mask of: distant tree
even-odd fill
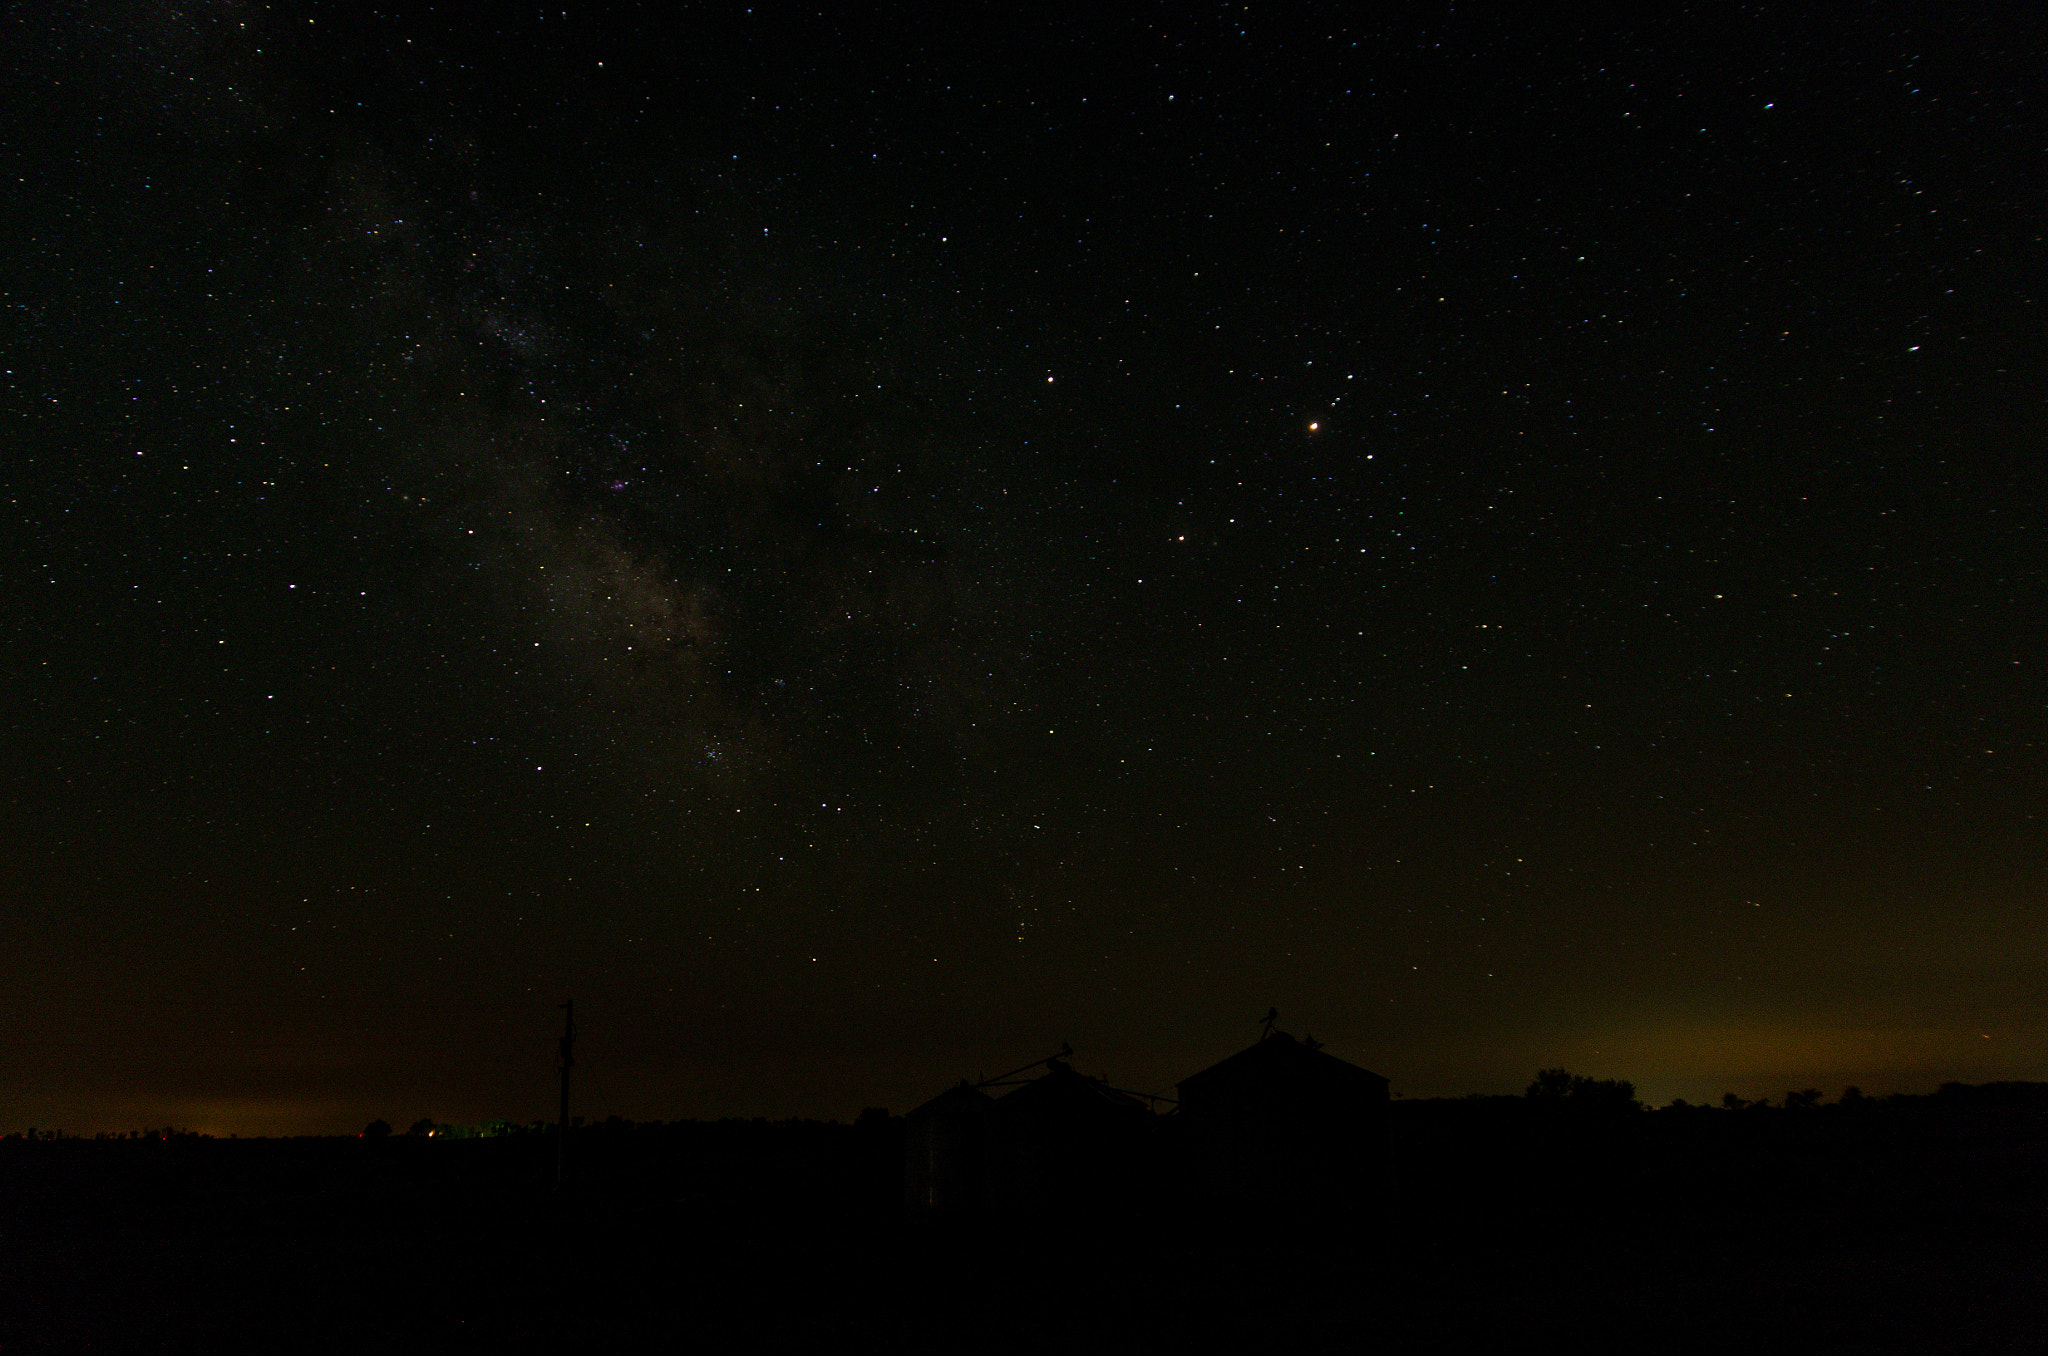
[[[438,1128],[437,1124],[430,1118],[423,1117],[413,1123],[407,1132],[409,1137],[428,1137]]]
[[[1540,1071],[1524,1093],[1527,1099],[1538,1104],[1584,1112],[1614,1112],[1640,1110],[1642,1105],[1636,1100],[1632,1082],[1625,1080],[1600,1080],[1574,1075],[1561,1068]]]
[[[1636,1098],[1632,1080],[1597,1080],[1589,1079],[1575,1079],[1572,1096],[1574,1104],[1583,1106],[1591,1110],[1610,1112],[1629,1112],[1641,1110],[1641,1104]]]
[[[1768,1105],[1768,1100],[1752,1103],[1732,1092],[1724,1092],[1720,1102],[1724,1109],[1735,1111],[1745,1110]]]
[[[1839,1100],[1838,1105],[1849,1107],[1860,1107],[1868,1103],[1871,1099],[1867,1098],[1858,1087],[1852,1085],[1845,1088]]]
[[[381,1139],[391,1136],[392,1130],[390,1124],[380,1118],[369,1123],[361,1133],[361,1137],[372,1139]]]
[[[1812,1110],[1820,1105],[1822,1094],[1818,1089],[1808,1089],[1800,1091],[1786,1093],[1784,1104],[1787,1110]]]

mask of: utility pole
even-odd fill
[[[558,1066],[560,1078],[560,1096],[557,1126],[554,1190],[560,1195],[564,1184],[567,1133],[569,1126],[569,1102],[570,1076],[574,1063],[573,1048],[576,1036],[573,1014],[573,998],[561,1005],[565,1012],[564,1031],[559,1040]]]

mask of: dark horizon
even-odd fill
[[[89,4],[7,18],[8,214],[0,770],[0,1125],[354,1131],[370,1116],[535,1120],[551,1114],[556,1003],[578,999],[578,1108],[645,1119],[856,1115],[1070,1041],[1087,1069],[1154,1091],[1246,1044],[1267,1006],[1411,1097],[1517,1091],[1542,1067],[1631,1080],[1650,1103],[2048,1077],[2043,495],[2048,339],[2039,290],[2041,15],[2032,10],[1523,15],[1438,7],[964,14],[599,6],[508,12],[293,1],[184,14]]]
[[[1713,1100],[1676,1099],[1662,1104],[1646,1101],[1630,1080],[1598,1080],[1572,1074],[1571,1082],[1595,1084],[1615,1097],[1634,1094],[1632,1115],[1665,1112],[1686,1116],[1704,1112],[1733,1115],[1772,1111],[1802,1118],[1818,1110],[1858,1114],[1920,1103],[1960,1111],[2011,1110],[2042,1101],[2048,1082],[2009,1079],[1974,1085],[1950,1080],[1929,1091],[1869,1091],[1851,1084],[1834,1097],[1822,1089],[1788,1089],[1782,1094],[1751,1098],[1730,1091]],[[414,1138],[484,1139],[541,1135],[552,1140],[560,1122],[551,1118],[520,1119],[495,1116],[469,1121],[424,1116],[394,1120],[378,1114],[355,1129],[257,1134],[212,1131],[171,1123],[82,1131],[62,1126],[0,1127],[0,1140],[59,1142],[210,1139],[215,1140]],[[898,1122],[916,1114],[924,1103],[901,1107],[869,1106],[848,1117],[794,1116],[773,1118],[736,1112],[717,1117],[645,1118],[574,1111],[569,1121],[572,1131],[655,1130],[742,1125],[757,1127],[804,1125],[858,1128],[879,1117]],[[1421,1097],[1392,1093],[1389,1108],[1408,1102],[1424,1107],[1468,1107],[1485,1116],[1515,1105],[1560,1112],[1563,1104],[1539,1102],[1533,1085],[1519,1092],[1449,1094]],[[964,1086],[1007,1092],[1021,1085],[1022,1079],[1001,1084],[964,1077],[940,1093]],[[1154,1116],[1173,1115],[1172,1099],[1115,1089],[1151,1101]],[[1617,1128],[1613,1116],[1622,1106],[1610,1099],[1598,1111],[1582,1112]],[[1113,1081],[1083,1073],[1083,1079],[1113,1086]],[[1540,1075],[1571,1072],[1545,1069]]]
[[[78,1125],[45,1121],[0,1126],[0,1137],[31,1129],[85,1139],[152,1129],[220,1138],[359,1137],[365,1124],[382,1119],[397,1134],[419,1118],[459,1129],[502,1124],[528,1128],[555,1124],[553,1071],[546,1069],[548,1092],[525,1099],[541,1110],[524,1115],[488,1110],[478,1114],[443,1114],[438,1104],[390,1108],[367,1100],[353,1113],[337,1102],[313,1111],[245,1107],[209,1126],[159,1114],[121,1124]],[[579,1125],[615,1120],[639,1124],[733,1120],[854,1122],[860,1114],[878,1109],[898,1117],[963,1080],[980,1086],[1003,1061],[966,1068],[916,1090],[900,1083],[904,1096],[856,1098],[857,1110],[787,1099],[788,1111],[764,1112],[741,1107],[679,1115],[642,1115],[606,1102],[602,1109],[579,1094],[572,1098],[571,1117]],[[1675,1100],[1691,1107],[1719,1109],[1731,1092],[1748,1104],[1784,1108],[1788,1095],[1819,1091],[1822,1105],[1836,1105],[1849,1090],[1871,1103],[1894,1097],[1921,1098],[1954,1086],[1979,1086],[1945,1077],[1905,1086],[1858,1084],[1824,1087],[1789,1079],[1784,1086],[1724,1086],[1713,1092],[1655,1094],[1659,1080],[1643,1081],[1623,1069],[1606,1069],[1593,1077],[1627,1082],[1645,1111],[1669,1109]],[[1397,1102],[1527,1097],[1535,1067],[1516,1085],[1481,1088],[1412,1090],[1395,1081],[1390,1093]],[[1171,1097],[1177,1078],[1158,1084],[1123,1079],[1080,1053],[1070,1051],[1070,1062],[1083,1073],[1130,1092]],[[177,1105],[170,1100],[137,1100],[133,1105],[161,1110]],[[590,1070],[579,1055],[578,1088]],[[595,1084],[601,1091],[619,1080],[599,1078]],[[1989,1083],[2032,1082],[2036,1080],[1994,1079]],[[428,1101],[447,1104],[457,1099],[442,1097]],[[1181,1071],[1180,1078],[1198,1071],[1199,1066]],[[1703,1090],[1712,1080],[1696,1080]]]

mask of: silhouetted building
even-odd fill
[[[986,1205],[985,1190],[988,1123],[996,1100],[965,1081],[914,1109],[905,1117],[905,1203],[913,1212],[970,1213]]]
[[[1324,1052],[1318,1045],[1275,1030],[1245,1050],[1179,1082],[1178,1124],[1190,1186],[1200,1195],[1238,1202],[1306,1206],[1371,1206],[1385,1201],[1389,1180],[1389,1080]]]
[[[1142,1100],[1073,1070],[1060,1056],[1042,1061],[1043,1075],[1019,1082],[1011,1075],[979,1085],[964,1082],[910,1112],[905,1119],[905,1202],[914,1213],[961,1215],[987,1210],[1005,1214],[1078,1214],[1131,1201],[1137,1182],[1153,1180],[1146,1160],[1154,1117]],[[1009,1089],[994,1099],[983,1088]]]
[[[1150,1147],[1151,1111],[1141,1099],[1110,1087],[1105,1081],[1081,1075],[1059,1058],[1046,1061],[1046,1072],[996,1100],[990,1122],[987,1188],[991,1206],[1010,1212],[1034,1214],[1080,1213],[1125,1203],[1142,1175],[1142,1157]]]

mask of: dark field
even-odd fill
[[[1329,1218],[1206,1207],[1143,1190],[1054,1219],[939,1223],[904,1219],[897,1205],[900,1123],[591,1125],[571,1138],[571,1190],[551,1200],[552,1143],[542,1135],[479,1139],[0,1141],[0,1352],[449,1352],[703,1350],[1519,1350],[2026,1352],[2048,1350],[2048,1110],[2027,1090],[1979,1089],[1849,1108],[1661,1111],[1601,1119],[1544,1115],[1513,1099],[1402,1103],[1395,1108],[1396,1203],[1382,1213]]]

